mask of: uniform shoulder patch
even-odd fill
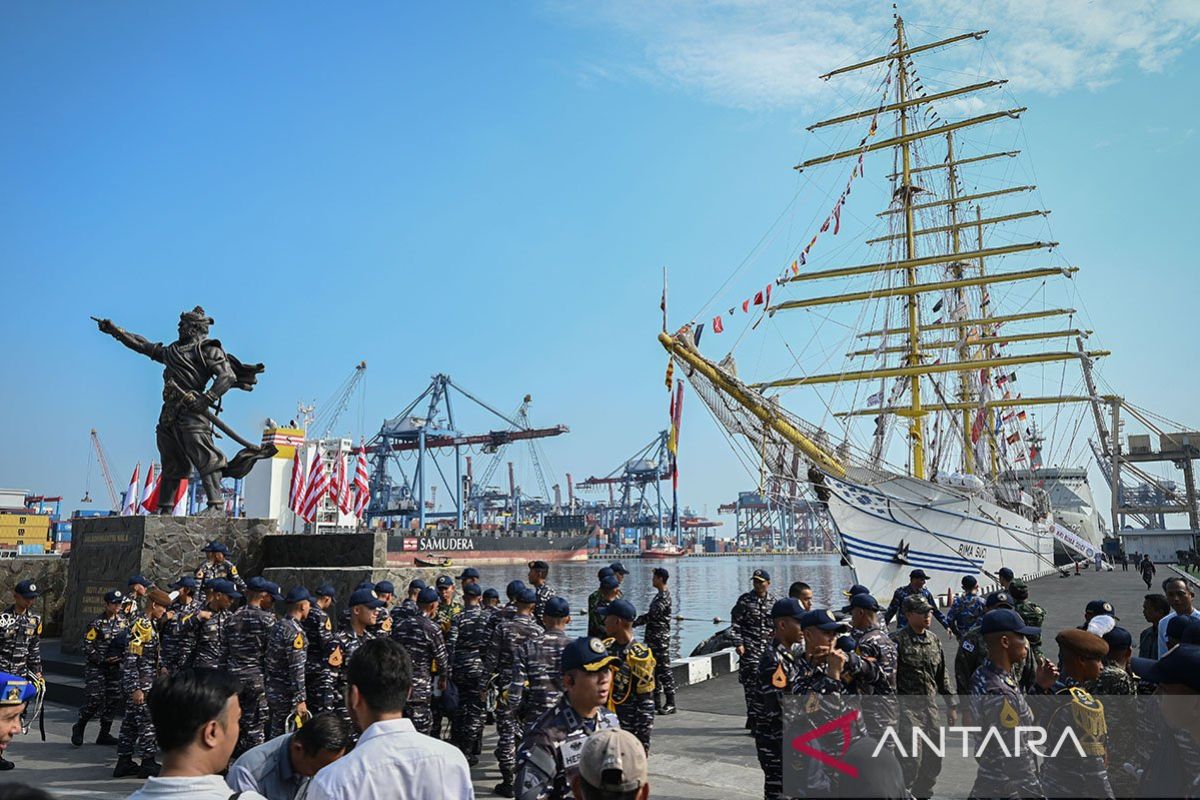
[[[324,623],[324,627],[326,631],[332,630],[332,620],[327,616]]]
[[[98,635],[98,630],[94,627],[89,627],[85,637],[87,641],[94,641]]]
[[[975,652],[975,647],[974,643],[968,640],[964,640],[962,643],[962,647],[964,651],[969,652]]]
[[[337,668],[342,666],[344,658],[343,650],[339,644],[333,648],[327,659],[329,666]]]
[[[297,632],[296,636],[292,643],[293,648],[297,650],[303,649],[307,646],[302,632]]]
[[[230,567],[230,574],[234,576],[238,575],[237,567],[236,566],[231,564]]]
[[[390,617],[383,617],[381,624],[381,630],[385,632],[390,632],[392,629],[392,621]]]

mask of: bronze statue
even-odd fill
[[[219,340],[207,338],[213,320],[198,306],[191,311],[181,313],[178,327],[179,339],[169,344],[155,343],[118,327],[111,320],[94,318],[101,332],[109,334],[127,347],[163,364],[163,403],[156,429],[156,438],[162,464],[158,514],[170,514],[174,503],[174,487],[191,474],[193,468],[198,472],[207,500],[207,507],[201,516],[224,516],[224,500],[220,483],[223,477],[241,478],[248,474],[256,461],[273,456],[276,451],[275,445],[255,445],[238,435],[218,417],[223,396],[231,387],[251,391],[264,364],[244,364],[224,350]],[[229,461],[214,443],[215,427],[244,447]]]

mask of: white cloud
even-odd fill
[[[832,68],[884,52],[892,39],[890,5],[870,0],[662,0],[650,4],[631,0],[561,0],[552,6],[566,20],[620,33],[621,53],[609,55],[603,68],[615,75],[631,76],[699,94],[716,103],[744,108],[803,107],[828,98],[834,90],[844,95],[863,89],[865,76],[826,82],[816,76]],[[973,75],[1007,77],[1014,92],[1058,93],[1079,88],[1095,91],[1117,80],[1122,70],[1160,71],[1200,38],[1200,0],[989,0],[911,0],[901,5],[914,43],[987,28],[987,51],[971,45],[944,49],[937,54],[938,64]],[[954,73],[930,73],[948,85]]]

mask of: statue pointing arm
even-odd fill
[[[109,335],[128,348],[144,355],[159,363],[163,362],[163,345],[159,343],[154,343],[139,335],[125,330],[116,325],[109,319],[91,318],[97,322],[100,331]]]

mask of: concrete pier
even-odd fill
[[[650,764],[653,797],[668,800],[717,800],[727,798],[761,798],[762,782],[752,739],[743,729],[744,709],[741,690],[735,675],[727,674],[679,690],[678,715],[656,718]],[[17,738],[6,756],[17,763],[17,769],[4,774],[3,782],[22,781],[39,786],[60,798],[124,798],[140,784],[139,780],[110,778],[116,748],[94,746],[95,724],[89,726],[89,744],[77,749],[69,744],[70,726],[75,718],[75,708],[51,703],[46,710],[48,742],[38,742],[36,732]],[[1044,644],[1048,658],[1057,659],[1055,632],[1082,623],[1084,605],[1093,598],[1111,601],[1121,619],[1119,624],[1131,631],[1136,644],[1138,633],[1147,625],[1140,614],[1145,585],[1132,566],[1127,573],[1119,569],[1099,574],[1086,570],[1080,577],[1045,577],[1030,584],[1031,599],[1047,609]],[[491,730],[485,740],[484,757],[474,771],[477,797],[489,797],[499,775],[492,753],[495,739]],[[1159,592],[1162,579],[1177,574],[1160,565],[1151,590]],[[953,660],[955,643],[943,633],[941,638],[949,658]],[[891,595],[892,586],[878,589],[882,599]]]

